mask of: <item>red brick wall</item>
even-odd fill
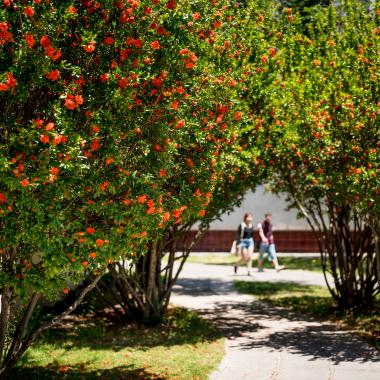
[[[305,231],[307,230],[300,231],[276,230],[274,233],[276,248],[277,252],[317,252],[319,251],[316,239],[311,231]],[[233,241],[236,237],[236,231],[218,230],[213,230],[207,232],[203,238],[198,243],[193,250],[200,252],[204,251],[207,252],[229,252]],[[196,232],[190,231],[185,241],[192,238]],[[178,248],[181,249],[183,245],[183,241],[178,243]],[[254,237],[256,242],[258,239],[258,233],[256,232]]]

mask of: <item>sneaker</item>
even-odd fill
[[[259,272],[264,272],[264,269],[263,268],[259,268],[258,271]]]
[[[235,276],[237,273],[237,269],[238,269],[237,265],[234,265],[234,272]]]
[[[280,272],[281,270],[285,269],[285,266],[284,265],[280,265],[282,266],[279,266],[276,268],[276,272]]]

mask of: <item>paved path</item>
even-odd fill
[[[293,281],[298,283],[324,285],[322,274],[303,271],[284,271],[279,273],[269,270],[263,273],[253,273],[253,277],[233,276],[231,267],[226,266],[195,264],[187,263],[174,291],[172,302],[196,310],[211,320],[222,330],[226,337],[226,354],[218,369],[210,376],[211,380],[380,380],[380,355],[357,335],[338,329],[332,324],[318,322],[310,318],[259,302],[251,296],[238,293],[234,290],[232,282],[235,277],[255,281]],[[246,273],[242,267],[241,274]]]

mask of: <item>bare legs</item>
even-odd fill
[[[269,260],[276,270],[278,272],[285,268],[284,267],[284,266],[279,265],[274,244],[269,244],[269,245],[261,243],[260,248],[260,254],[258,262],[258,269],[260,272],[263,271],[263,263],[264,259],[263,258],[265,253],[268,253],[268,258]]]
[[[248,248],[244,248],[242,249],[240,257],[238,261],[234,266],[236,275],[237,271],[238,266],[246,264],[247,266],[249,276],[251,274],[253,249],[255,247],[251,246]]]

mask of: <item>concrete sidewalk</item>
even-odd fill
[[[360,337],[352,333],[338,329],[332,324],[319,322],[311,318],[268,305],[256,300],[251,296],[238,293],[234,290],[232,282],[235,278],[256,281],[292,281],[301,284],[324,285],[323,274],[303,271],[284,271],[277,274],[273,269],[262,273],[255,273],[250,277],[233,276],[231,267],[226,266],[195,264],[187,263],[175,288],[172,298],[172,303],[196,310],[217,325],[226,337],[226,354],[217,371],[209,377],[213,380],[380,380],[380,357],[377,351],[364,342]]]

